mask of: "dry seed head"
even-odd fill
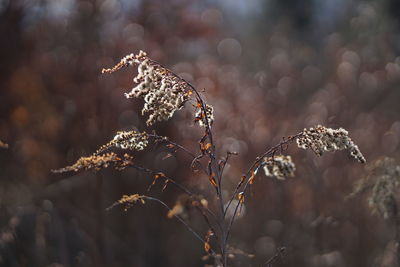
[[[140,51],[138,55],[130,54],[121,59],[119,63],[118,64],[111,68],[106,69],[102,69],[102,73],[112,73],[124,67],[129,66],[135,64],[139,64],[141,60],[147,56],[147,55],[144,51]]]
[[[126,154],[125,154],[123,158],[118,157],[116,153],[110,152],[112,153],[108,153],[100,155],[93,155],[86,157],[81,157],[77,162],[70,166],[56,170],[51,171],[57,173],[61,173],[74,171],[76,172],[80,170],[92,170],[97,171],[107,167],[113,164],[116,169],[123,169],[128,166],[132,164],[132,157]]]
[[[366,168],[368,173],[368,175],[356,183],[352,192],[349,197],[353,197],[361,193],[368,191],[368,196],[367,201],[373,213],[377,213],[382,215],[384,219],[393,218],[396,212],[397,206],[397,199],[400,183],[400,165],[397,164],[394,159],[388,157],[378,160]]]
[[[104,145],[97,150],[95,154],[99,154],[112,147],[116,147],[118,148],[130,150],[139,151],[143,150],[148,145],[149,141],[149,137],[147,133],[145,132],[139,133],[141,132],[133,131],[119,131],[110,142]]]
[[[307,149],[310,148],[318,155],[321,156],[325,152],[329,152],[341,150],[348,150],[351,156],[363,164],[367,161],[360,151],[357,145],[354,144],[354,143],[348,135],[348,133],[345,129],[341,128],[337,129],[327,128],[323,126],[319,125],[314,128],[306,129],[303,130],[302,135],[297,138],[297,144],[299,148]]]
[[[124,94],[128,98],[143,98],[145,102],[144,106],[142,110],[142,115],[149,112],[149,117],[146,123],[149,126],[158,121],[167,120],[172,117],[175,111],[181,109],[186,101],[188,100],[191,94],[188,83],[174,74],[169,70],[147,57],[146,52],[140,51],[138,55],[129,55],[123,58],[117,65],[110,69],[103,69],[102,73],[111,73],[125,66],[134,65],[138,65],[138,74],[133,80],[137,84],[129,93]]]
[[[139,202],[143,204],[145,204],[144,198],[145,197],[138,194],[134,194],[130,195],[123,195],[121,199],[119,200],[112,206],[110,208],[116,205],[120,204],[125,205],[125,206],[124,210],[126,211],[136,203]]]
[[[286,177],[293,176],[296,169],[294,164],[291,158],[291,156],[287,156],[279,155],[278,156],[265,158],[263,163],[262,164],[263,167],[265,172],[265,175],[269,177],[276,177],[277,179],[284,180]]]

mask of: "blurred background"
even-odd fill
[[[215,109],[214,131],[222,157],[228,149],[241,155],[232,159],[225,176],[226,195],[257,155],[287,136],[317,124],[335,128],[344,127],[370,162],[383,156],[399,158],[400,136],[400,3],[396,0],[368,1],[348,0],[254,0],[250,1],[216,0],[0,0],[0,140],[10,145],[8,149],[0,149],[0,266],[202,266],[212,262],[202,260],[203,246],[177,221],[167,218],[165,210],[156,204],[137,205],[125,212],[120,208],[104,210],[123,194],[144,193],[152,180],[145,175],[130,169],[121,172],[109,169],[97,173],[87,172],[68,175],[51,174],[50,170],[70,165],[82,156],[89,155],[113,137],[116,131],[123,129],[148,130],[140,113],[142,101],[126,100],[122,93],[130,91],[136,71],[133,67],[111,75],[100,75],[101,68],[112,66],[127,54],[144,50],[153,58],[205,91],[206,99]],[[394,227],[377,216],[372,216],[363,197],[345,201],[355,181],[365,176],[364,166],[349,158],[344,151],[317,158],[312,152],[297,149],[293,144],[288,150],[297,166],[296,177],[283,181],[258,176],[232,233],[231,246],[257,256],[250,258],[237,255],[230,266],[261,266],[281,245],[287,248],[285,255],[275,266],[394,266]],[[212,196],[212,190],[207,179],[191,172],[188,166],[190,160],[180,153],[162,161],[167,152],[160,147],[151,147],[149,151],[134,156],[145,166],[165,172],[205,196]],[[189,105],[170,120],[150,128],[194,150],[203,131],[193,124],[193,110]],[[161,193],[159,184],[150,192],[172,206],[180,193],[172,187]],[[198,231],[205,233],[207,229],[198,216],[190,213],[186,217]]]

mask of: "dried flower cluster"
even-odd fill
[[[134,82],[138,84],[129,93],[124,94],[128,98],[143,98],[145,102],[144,106],[142,110],[142,115],[149,112],[149,117],[146,123],[149,126],[159,121],[167,120],[172,117],[175,111],[181,109],[192,93],[192,92],[188,83],[175,75],[169,70],[163,67],[159,64],[148,58],[145,52],[141,51],[138,55],[129,55],[123,58],[117,65],[110,69],[103,69],[102,73],[111,73],[125,66],[136,64],[138,67],[138,75],[134,78]]]
[[[145,196],[142,196],[138,194],[133,194],[131,195],[124,195],[116,202],[110,207],[107,209],[110,209],[117,205],[125,205],[125,206],[124,210],[126,211],[131,207],[138,202],[142,203],[140,204],[145,204],[145,199],[144,201]]]
[[[306,129],[303,130],[302,134],[298,137],[297,142],[298,147],[305,149],[311,148],[317,155],[321,156],[325,152],[330,152],[340,150],[349,150],[351,156],[363,164],[366,160],[360,151],[357,145],[354,144],[354,143],[348,135],[348,133],[344,128],[335,129],[327,128],[323,126],[319,125],[314,128]]]
[[[143,150],[148,145],[149,141],[149,137],[147,133],[145,132],[139,133],[141,132],[133,131],[119,131],[110,142],[100,147],[96,152],[96,154],[102,153],[104,151],[112,147],[116,147],[118,148],[130,150],[139,151]]]
[[[76,172],[82,170],[92,170],[97,171],[108,167],[112,164],[115,168],[120,170],[132,164],[132,157],[126,154],[122,158],[118,157],[116,153],[110,152],[112,153],[108,153],[100,155],[92,155],[88,157],[81,157],[75,164],[56,170],[51,171],[57,173],[71,172],[72,171]]]
[[[0,140],[0,148],[2,148],[7,149],[8,148],[8,144],[5,143]]]
[[[371,208],[373,213],[379,213],[386,219],[392,218],[397,211],[397,203],[396,196],[399,192],[400,180],[400,165],[396,164],[395,160],[391,158],[383,158],[383,159],[375,161],[372,165],[367,167],[368,176],[358,181],[355,185],[354,190],[349,197],[351,197],[369,190],[368,203]]]
[[[109,209],[117,205],[124,205],[126,210],[138,202],[144,204],[145,200],[157,202],[168,210],[167,217],[177,219],[200,241],[204,244],[204,249],[210,257],[214,258],[216,266],[228,266],[228,258],[232,259],[236,255],[248,255],[242,251],[234,250],[227,244],[233,223],[238,217],[242,216],[246,194],[253,183],[259,169],[263,168],[266,176],[283,180],[287,177],[293,176],[296,168],[290,156],[279,155],[285,152],[287,146],[296,140],[299,147],[305,149],[311,148],[316,154],[321,156],[325,151],[349,150],[352,157],[363,163],[365,159],[358,148],[349,137],[347,131],[343,129],[331,129],[320,125],[284,139],[278,144],[269,149],[256,159],[246,173],[242,175],[228,201],[224,203],[223,173],[226,165],[231,155],[238,155],[233,152],[227,152],[226,158],[220,160],[213,136],[211,126],[214,120],[213,107],[205,103],[200,93],[190,84],[163,66],[147,57],[146,52],[140,51],[138,55],[131,54],[125,57],[116,65],[109,69],[103,69],[102,73],[112,73],[126,66],[137,65],[138,73],[134,80],[137,84],[129,93],[124,94],[128,98],[142,98],[145,102],[142,111],[142,115],[149,113],[147,125],[152,125],[158,121],[167,120],[189,100],[193,93],[197,102],[194,122],[205,128],[204,134],[198,142],[200,151],[195,152],[164,137],[144,132],[130,131],[119,131],[110,142],[101,147],[92,156],[80,158],[74,165],[66,167],[54,172],[63,172],[94,169],[99,170],[112,165],[117,169],[122,169],[129,165],[139,171],[149,174],[154,178],[148,190],[161,178],[165,181],[162,190],[166,189],[167,184],[171,184],[184,193],[171,208],[159,198],[139,194],[125,195],[112,205]],[[194,172],[199,170],[206,175],[215,190],[219,208],[216,213],[212,204],[210,208],[207,199],[192,192],[186,186],[158,171],[135,165],[131,156],[125,155],[121,158],[112,152],[104,154],[109,148],[118,148],[126,150],[141,151],[149,145],[149,141],[156,143],[166,143],[169,150],[174,152],[181,150],[191,157],[191,166]],[[394,190],[398,185],[400,169],[396,167],[394,172],[389,175],[387,172],[377,185],[370,202],[381,210],[388,206],[388,198],[392,199]],[[205,236],[191,228],[187,221],[191,210],[198,211],[208,225],[208,230]],[[281,248],[265,265],[269,265],[280,256],[283,251]]]
[[[286,177],[293,176],[296,168],[291,158],[291,156],[287,156],[279,155],[278,156],[265,158],[263,163],[262,163],[265,174],[268,177],[275,177],[278,179],[284,180]]]
[[[206,127],[207,123],[208,120],[208,125],[212,125],[213,121],[214,121],[213,108],[212,106],[207,104],[206,107],[206,116],[200,106],[195,114],[195,122],[198,122],[201,127]],[[206,120],[205,116],[206,118],[207,116],[207,121]]]

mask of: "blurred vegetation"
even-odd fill
[[[0,139],[8,145],[8,149],[0,149],[0,266],[202,266],[203,249],[183,227],[173,220],[169,220],[164,209],[156,205],[136,206],[128,211],[105,209],[122,195],[145,191],[152,179],[134,170],[115,171],[106,170],[96,174],[86,173],[69,176],[51,175],[50,170],[71,164],[81,156],[89,155],[121,129],[147,129],[139,111],[141,102],[124,99],[123,92],[129,91],[134,75],[130,69],[111,76],[100,75],[101,68],[111,66],[126,54],[142,50],[206,92],[208,102],[214,106],[217,143],[223,150],[239,151],[242,160],[234,159],[227,170],[227,186],[233,186],[254,157],[284,137],[316,124],[346,128],[369,162],[384,156],[399,158],[400,144],[400,50],[400,5],[399,1],[291,0],[240,1],[138,0],[2,0],[0,6]],[[237,258],[237,266],[258,266],[272,256],[281,245],[287,248],[284,259],[275,266],[394,266],[393,230],[378,217],[373,217],[360,197],[344,202],[354,182],[365,175],[363,168],[346,159],[345,154],[338,153],[315,159],[313,153],[289,149],[297,165],[296,177],[283,182],[260,177],[252,189],[252,197],[246,199],[245,213],[234,226],[232,246],[257,256],[253,259]],[[178,155],[161,161],[166,152],[156,147],[149,152],[138,155],[143,164],[161,170],[206,194],[209,187],[190,172],[187,159]],[[183,109],[171,121],[157,125],[154,129],[190,147],[201,133],[191,122],[193,115]],[[153,194],[162,194],[172,205],[179,194],[172,188],[163,193],[153,188]],[[204,226],[195,216],[188,218],[198,229]]]

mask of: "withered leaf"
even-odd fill
[[[214,177],[215,177],[215,175],[213,172],[212,175],[209,176],[210,183],[215,187],[217,187],[217,183]]]
[[[210,229],[209,231],[208,229],[205,239],[204,248],[207,253],[209,253],[211,249],[211,246],[209,242],[210,241],[210,237],[214,235],[214,232]]]
[[[205,150],[209,150],[207,149],[211,148],[212,145],[210,143],[206,143],[208,144],[205,144],[203,148]]]
[[[239,194],[238,192],[238,199],[241,205],[242,204],[243,204],[245,199],[244,194],[244,192],[240,192]]]
[[[253,170],[250,178],[249,179],[249,183],[250,185],[253,184],[255,176],[255,171]]]

